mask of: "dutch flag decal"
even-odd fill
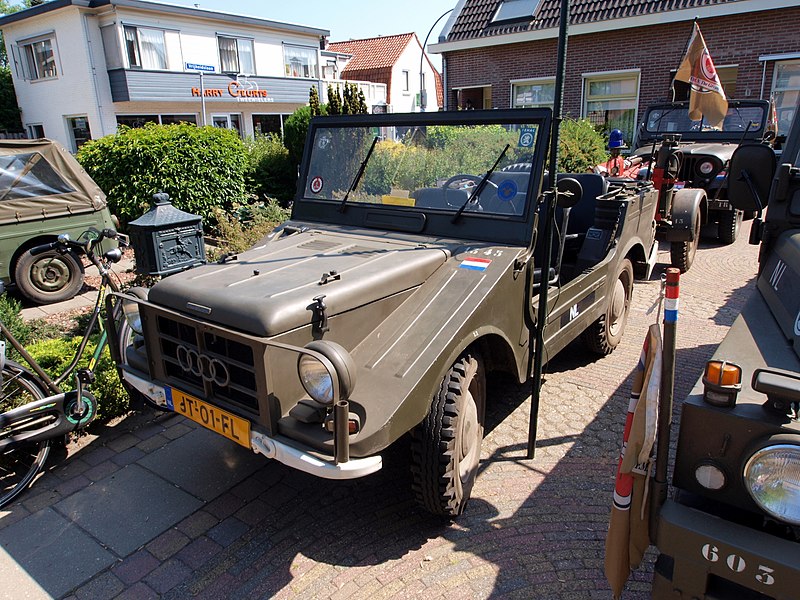
[[[471,257],[462,261],[459,267],[461,268],[482,271],[484,271],[492,261],[489,259],[475,257]]]

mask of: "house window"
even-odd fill
[[[716,72],[727,98],[736,98],[736,86],[738,74],[738,65],[726,65],[724,66],[719,66],[715,68]],[[689,96],[691,87],[689,83],[680,81],[673,81],[677,71],[673,69],[671,72],[671,77],[673,82],[674,100],[679,101],[689,100]]]
[[[541,0],[503,0],[491,20],[491,24],[510,21],[517,21],[532,20],[534,14]]]
[[[800,60],[776,62],[775,66],[773,86],[772,92],[775,104],[778,121],[779,135],[787,135],[795,113],[800,103]]]
[[[28,136],[32,139],[44,138],[45,136],[44,129],[42,124],[28,124],[27,127],[28,132]]]
[[[555,87],[555,82],[551,79],[538,79],[518,82],[512,82],[511,105],[512,108],[527,108],[552,107],[554,103]]]
[[[22,50],[24,54],[28,70],[29,76],[31,80],[54,78],[58,75],[54,50],[52,40],[47,38],[22,45]]]
[[[274,134],[281,135],[283,134],[282,121],[282,116],[279,114],[252,114],[253,132],[261,134]]]
[[[86,142],[92,139],[88,122],[88,118],[85,116],[67,117],[67,127],[70,134],[72,145],[72,151],[75,152]]]
[[[130,69],[142,69],[163,70],[167,69],[165,34],[163,30],[129,26],[124,26],[125,45]]]
[[[239,114],[234,113],[232,114],[212,114],[212,125],[218,128],[235,130],[240,137],[242,136],[242,132],[240,116]]]
[[[403,86],[402,91],[407,92],[410,90],[410,82],[409,71],[407,70],[403,70],[402,73],[402,82]]]
[[[601,127],[606,130],[619,129],[623,132],[624,139],[631,140],[635,129],[636,110],[638,103],[639,73],[622,73],[598,74],[584,77],[584,93],[583,116],[589,120],[593,125]]]
[[[197,117],[193,114],[168,114],[156,115],[151,114],[149,115],[117,115],[116,120],[118,125],[122,125],[134,128],[143,126],[148,123],[153,123],[167,125],[167,124],[186,123],[197,124]]]
[[[218,36],[218,41],[221,71],[224,73],[232,73],[252,75],[255,74],[253,44],[253,40],[247,39]]]
[[[287,77],[318,78],[318,68],[317,51],[315,48],[294,46],[284,45],[285,73]]]

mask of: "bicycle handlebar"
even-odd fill
[[[93,253],[94,248],[100,244],[105,239],[119,239],[120,235],[115,229],[107,228],[98,232],[98,236],[83,243],[71,240],[67,234],[61,234],[56,241],[34,247],[29,250],[30,254],[34,256],[56,249],[65,252],[69,250],[73,250],[79,253],[88,255]],[[121,245],[126,246],[126,242],[120,240]]]

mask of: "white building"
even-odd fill
[[[54,138],[75,152],[82,142],[115,133],[118,124],[139,125],[147,122],[172,123],[182,121],[233,128],[242,135],[281,131],[283,119],[308,101],[310,87],[317,86],[321,96],[328,81],[322,82],[320,49],[330,31],[317,28],[201,9],[137,0],[55,0],[0,18],[22,119],[29,136]],[[386,101],[386,89],[367,87],[369,105]]]

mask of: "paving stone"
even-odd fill
[[[176,528],[191,538],[195,538],[207,532],[212,527],[218,523],[219,519],[208,513],[203,510],[194,513],[178,524]]]
[[[194,540],[180,551],[176,554],[176,558],[193,569],[199,568],[214,556],[218,554],[222,547],[221,545],[205,536],[203,536]]]
[[[120,556],[125,556],[199,508],[200,501],[135,464],[123,468],[112,475],[70,496],[56,505],[58,511],[77,523],[101,542],[111,548]],[[141,518],[120,519],[120,515],[135,514],[143,507],[147,509]]]
[[[164,594],[173,588],[191,574],[192,570],[179,560],[172,558],[162,564],[147,576],[144,581],[147,585],[159,594]]]
[[[163,561],[172,556],[191,541],[188,536],[174,528],[172,528],[163,533],[149,543],[146,547],[149,552],[159,560]]]
[[[159,596],[157,592],[142,582],[139,582],[128,588],[116,597],[115,600],[157,600]]]
[[[82,586],[75,591],[74,597],[78,600],[95,600],[101,598],[112,598],[124,591],[126,587],[124,583],[111,572],[107,571],[94,578],[88,583]]]
[[[45,595],[59,597],[79,586],[115,562],[115,557],[78,527],[50,508],[46,508],[0,531],[0,582],[14,582],[14,597],[19,598],[39,598]]]
[[[131,585],[139,581],[154,569],[159,566],[160,561],[146,550],[140,550],[125,558],[112,569],[112,573],[122,581],[126,585]]]

